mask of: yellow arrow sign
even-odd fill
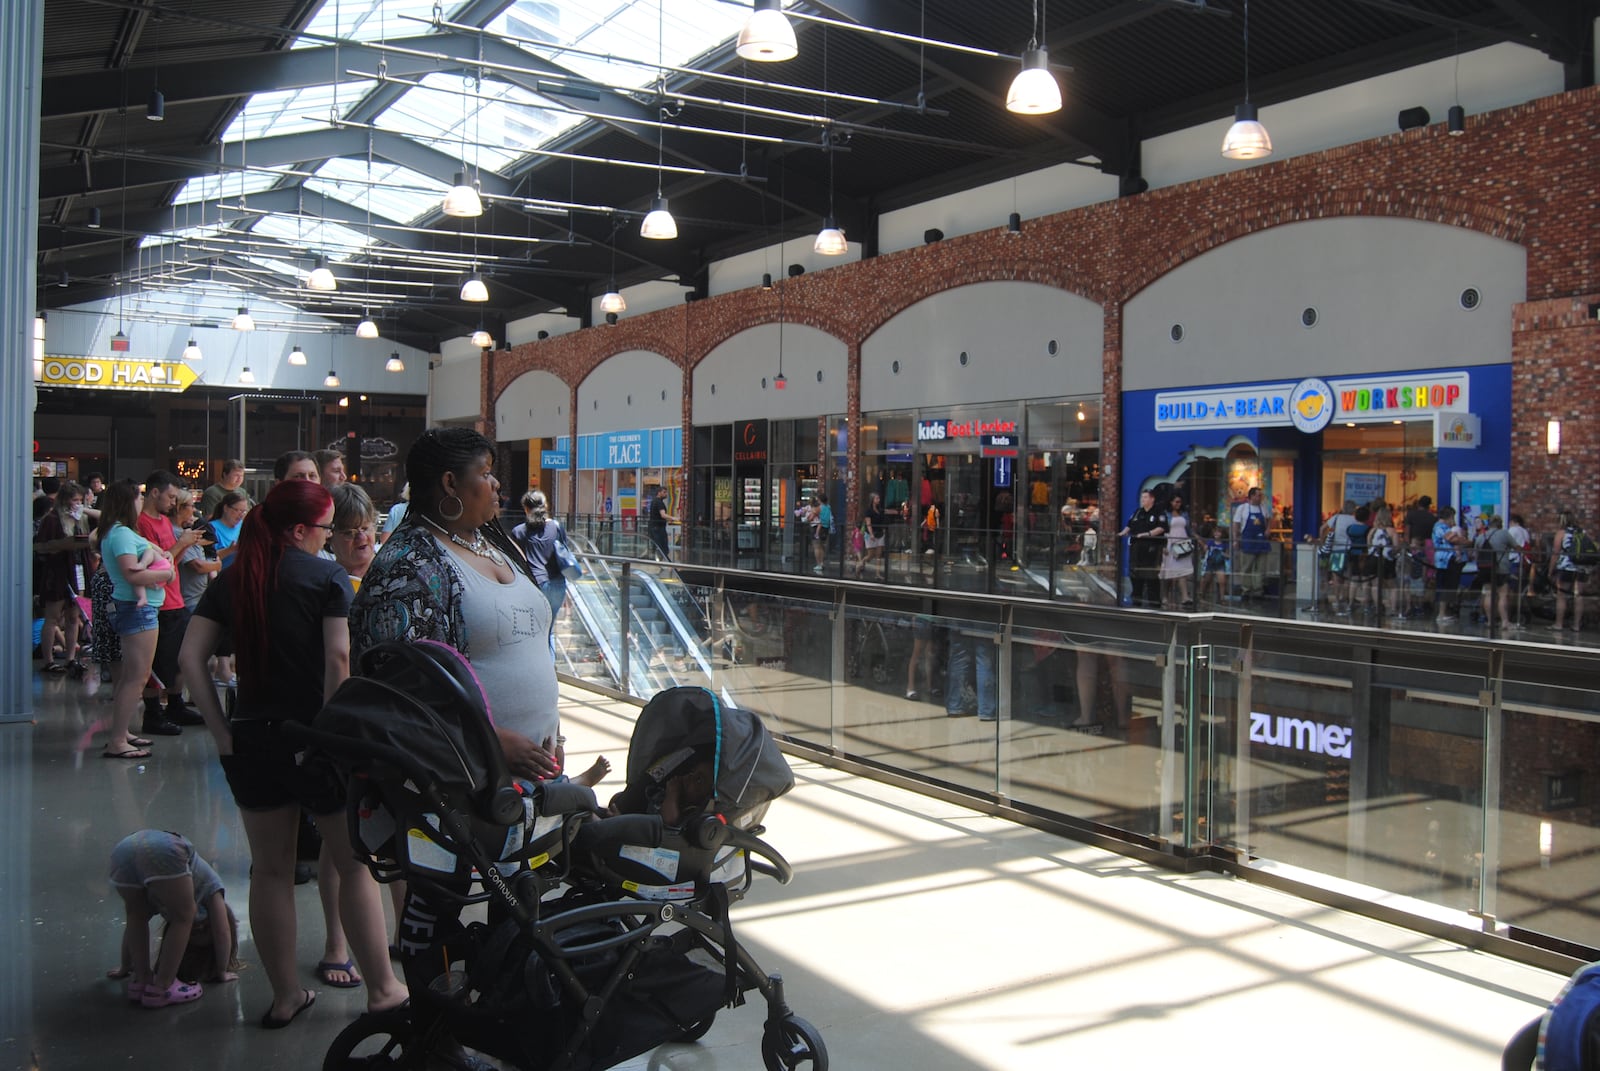
[[[111,389],[137,389],[182,392],[199,379],[192,367],[182,362],[47,355],[37,366],[37,384],[48,386]]]

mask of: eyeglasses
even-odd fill
[[[331,535],[337,531],[331,524],[313,524],[307,527],[314,527],[323,529]]]
[[[359,535],[364,535],[369,538],[374,538],[376,530],[375,524],[350,528],[335,528],[330,530],[336,535],[351,539],[355,539]]]

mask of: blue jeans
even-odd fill
[[[979,720],[994,721],[997,714],[997,698],[995,688],[995,647],[990,637],[966,635],[952,628],[949,644],[945,697],[947,714],[953,716],[962,714],[963,697],[974,660],[977,666],[974,686]]]
[[[551,609],[552,619],[557,615],[565,599],[567,591],[567,580],[563,578],[548,579],[539,586],[546,597]]]

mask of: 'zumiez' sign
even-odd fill
[[[1351,759],[1353,731],[1346,727],[1312,720],[1252,711],[1250,715],[1249,742],[1336,758]]]
[[[1431,419],[1441,412],[1470,412],[1467,372],[1449,372],[1332,379],[1325,384],[1329,395],[1296,389],[1317,381],[1284,382],[1164,392],[1156,394],[1154,427],[1159,431],[1212,427],[1262,427],[1293,426],[1319,428],[1330,422],[1379,423],[1412,418]],[[1305,413],[1306,406],[1325,406],[1331,395],[1332,412]]]

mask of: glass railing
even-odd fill
[[[730,702],[760,712],[774,731],[828,761],[840,760],[1176,859],[1211,858],[1219,865],[1460,931],[1506,939],[1508,947],[1600,949],[1600,825],[1593,757],[1600,752],[1600,693],[1593,688],[1597,655],[1572,649],[1212,614],[1185,615],[751,575],[738,569],[691,569],[686,584],[658,566],[593,557],[589,585],[617,589],[595,599],[619,649],[651,670],[627,675],[627,690],[642,699],[669,683],[702,683]],[[672,604],[693,608],[666,639],[621,591],[624,574],[629,592],[653,583]]]

